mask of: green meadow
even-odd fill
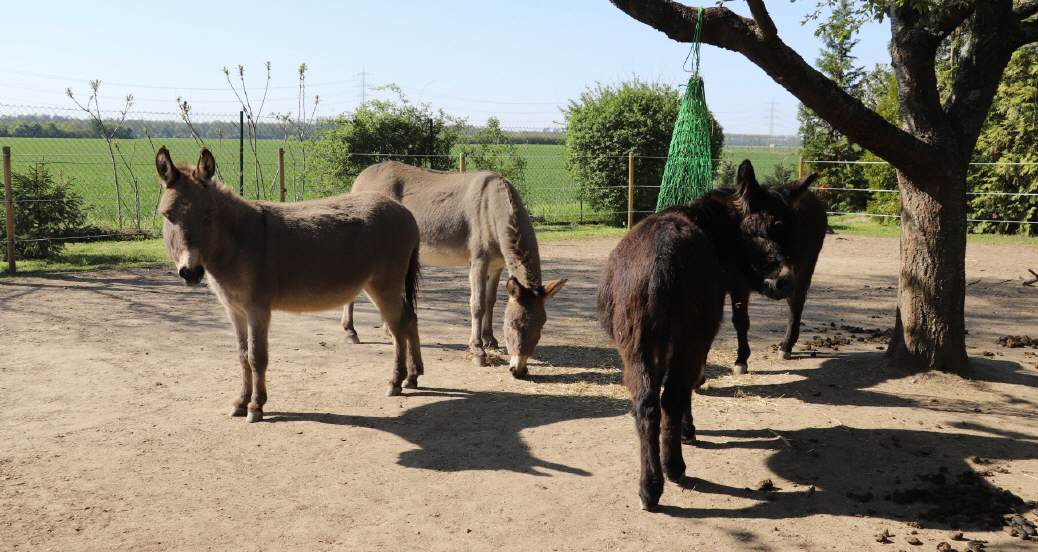
[[[155,232],[158,226],[155,214],[159,191],[153,168],[154,151],[161,145],[168,146],[175,161],[195,162],[199,145],[192,139],[141,139],[119,140],[115,142],[115,172],[118,176],[118,191],[113,173],[113,164],[106,143],[99,139],[43,138],[0,138],[0,144],[11,146],[13,171],[24,171],[35,163],[44,162],[55,177],[69,180],[74,188],[83,198],[88,211],[87,223],[99,228],[133,231]],[[566,168],[564,145],[519,145],[520,151],[527,161],[524,201],[539,224],[603,222],[605,216],[581,200],[578,184],[570,176]],[[247,198],[277,199],[277,149],[286,147],[285,181],[289,200],[315,197],[320,192],[313,180],[302,173],[300,144],[292,141],[262,140],[257,143],[257,154],[246,144],[242,187]],[[736,162],[748,157],[753,162],[759,175],[769,174],[777,163],[796,168],[797,154],[795,148],[767,148],[729,147],[723,156]],[[239,143],[233,139],[206,141],[217,160],[220,175],[227,185],[239,187]],[[635,170],[647,163],[664,163],[665,159],[657,157],[637,157]]]

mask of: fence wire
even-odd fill
[[[64,195],[51,192],[38,196],[32,187],[17,187],[13,199],[18,243],[85,241],[155,236],[161,233],[161,220],[156,210],[161,190],[154,169],[154,155],[160,145],[168,147],[175,162],[195,163],[201,145],[211,149],[217,161],[218,178],[246,198],[273,201],[280,199],[282,180],[286,201],[300,201],[348,191],[354,175],[335,175],[322,167],[315,151],[317,132],[304,130],[287,119],[274,117],[260,119],[252,130],[239,126],[239,114],[170,113],[136,112],[130,117],[101,113],[105,131],[78,109],[0,104],[0,145],[10,146],[13,174],[25,176],[44,166],[51,181],[66,189]],[[521,172],[505,175],[515,183],[531,216],[537,224],[624,224],[627,219],[627,152],[608,152],[597,155],[567,155],[562,144],[518,144],[518,152],[523,161]],[[825,167],[848,164],[841,161],[799,160],[793,148],[728,148],[721,162],[736,163],[746,156],[752,159],[762,181],[767,175],[796,176],[798,160],[806,169],[823,168],[823,179],[817,191],[830,203],[830,214],[867,216],[897,220],[897,189],[856,187],[826,180]],[[968,222],[996,225],[1001,229],[1038,225],[1038,192],[970,191],[968,197],[1005,203],[1005,217],[974,216]],[[665,152],[636,152],[634,159],[633,213],[636,220],[653,211],[666,158]],[[421,166],[460,170],[460,145],[450,155],[413,153],[341,152],[356,168],[391,159]],[[42,230],[32,225],[35,213],[62,205],[81,207],[84,217],[75,225]],[[613,180],[588,182],[591,167],[600,174],[603,167],[616,176]],[[852,203],[858,207],[849,210],[837,197],[854,193],[866,198]],[[884,162],[856,162],[880,171]],[[284,175],[279,174],[279,149],[284,152]],[[1014,164],[1026,169],[1038,163],[1023,162]],[[1035,207],[1020,210],[1021,201]],[[470,160],[466,170],[477,170]]]

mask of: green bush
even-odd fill
[[[487,121],[486,127],[475,132],[470,139],[470,143],[462,145],[458,150],[466,156],[466,168],[493,171],[507,178],[519,190],[521,195],[525,196],[527,191],[526,174],[527,160],[520,154],[518,146],[509,142],[508,138],[501,129],[499,120],[491,116]]]
[[[461,131],[461,121],[439,110],[434,112],[428,104],[412,105],[397,88],[392,87],[397,94],[396,100],[372,100],[360,105],[354,112],[341,115],[321,133],[320,137],[312,147],[315,161],[311,173],[324,193],[335,193],[348,190],[357,174],[369,165],[388,160],[396,160],[408,164],[443,170],[454,168],[454,160],[451,151]]]
[[[64,242],[60,240],[30,241],[42,238],[57,238],[74,236],[81,231],[85,220],[82,197],[72,190],[73,183],[70,178],[56,182],[44,163],[38,163],[26,173],[12,173],[12,190],[15,201],[15,221],[16,259],[52,258],[61,252]],[[6,210],[0,210],[0,243],[6,244]],[[6,261],[6,245],[2,251]]]
[[[679,91],[673,87],[658,83],[648,83],[634,79],[610,86],[598,85],[587,90],[567,107],[566,165],[570,175],[580,184],[580,192],[593,208],[610,213],[608,221],[617,226],[626,221],[628,164],[627,152],[636,152],[634,211],[654,211],[665,162],[662,158],[667,156],[680,99]],[[724,138],[722,129],[711,116],[711,148],[715,169],[722,152]],[[641,219],[644,213],[635,216]]]

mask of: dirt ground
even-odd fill
[[[1002,347],[999,336],[1038,335],[1038,288],[1021,286],[1026,267],[1038,264],[1033,247],[978,244],[968,248],[968,341],[976,372],[968,379],[946,374],[910,375],[883,363],[880,332],[892,324],[899,247],[895,239],[829,235],[806,311],[798,358],[785,362],[773,351],[785,323],[786,305],[753,298],[750,375],[731,377],[735,332],[725,324],[712,352],[709,383],[694,399],[700,443],[684,448],[690,479],[680,486],[668,482],[657,514],[640,511],[637,495],[636,438],[615,352],[595,323],[594,296],[599,270],[616,240],[551,241],[542,245],[546,276],[571,278],[549,309],[549,320],[528,381],[512,380],[505,365],[476,369],[467,357],[467,276],[460,270],[426,268],[420,320],[426,371],[419,389],[391,399],[383,396],[392,354],[369,303],[358,305],[362,345],[347,345],[335,311],[309,315],[274,315],[266,422],[251,425],[226,415],[240,378],[231,330],[220,306],[207,289],[187,289],[165,268],[0,280],[0,549],[7,550],[797,550],[934,550],[942,540],[963,551],[968,543],[951,541],[954,528],[988,542],[988,550],[1034,549],[1000,529],[987,532],[969,491],[951,485],[963,471],[981,492],[1000,487],[1028,501],[1038,500],[1038,349]],[[947,481],[947,493],[927,501],[926,487]],[[889,530],[891,544],[878,543],[875,534]],[[766,478],[775,488],[757,490]]]

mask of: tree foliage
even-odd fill
[[[801,139],[801,154],[806,159],[844,162],[811,167],[812,170],[821,170],[823,175],[823,187],[832,189],[841,188],[864,189],[866,180],[863,166],[853,163],[862,160],[866,152],[810,109],[801,104],[798,110],[799,132]],[[826,23],[818,27],[815,34],[823,39],[823,47],[816,64],[819,70],[853,97],[862,99],[866,74],[864,70],[855,64],[856,59],[852,52],[858,41],[856,37],[858,24],[855,18],[855,5],[848,0],[840,0],[835,3]],[[869,196],[860,192],[829,192],[825,194],[830,209],[837,211],[859,211],[864,208]]]
[[[680,99],[679,90],[666,84],[644,82],[635,78],[612,85],[597,85],[588,89],[576,100],[571,101],[565,111],[567,121],[566,154],[567,169],[580,186],[580,192],[594,208],[612,213],[610,221],[618,226],[626,221],[628,164],[627,151],[636,153],[634,211],[654,211]],[[723,130],[711,116],[711,148],[715,166],[722,153],[724,141]]]
[[[396,87],[392,87],[397,99],[389,100],[374,99],[360,105],[354,112],[341,115],[323,131],[313,147],[315,175],[326,191],[343,191],[350,187],[355,176],[367,166],[382,161],[391,160],[443,170],[452,168],[454,161],[451,151],[460,134],[462,121],[439,110],[433,111],[428,104],[412,104]]]
[[[57,238],[73,236],[81,232],[85,219],[82,197],[73,190],[72,181],[68,179],[56,181],[44,163],[39,163],[23,173],[17,172],[12,174],[12,191],[15,198],[15,220],[16,258],[26,259],[49,258],[57,255],[63,249],[63,240],[45,240],[40,238]],[[0,242],[6,243],[6,213],[0,209]],[[6,247],[3,251],[6,259]]]
[[[512,182],[523,196],[527,190],[526,176],[527,160],[520,155],[519,148],[508,140],[508,136],[502,131],[499,120],[495,117],[489,117],[486,126],[475,131],[469,140],[471,142],[461,146],[460,151],[466,156],[466,164],[478,170],[489,170],[500,174]]]
[[[1017,51],[1006,69],[994,102],[979,138],[973,158],[974,163],[1002,163],[998,165],[974,165],[968,176],[968,190],[974,192],[1017,193],[1038,193],[1038,46],[1030,45]],[[1038,223],[1038,196],[1024,196],[970,195],[970,218],[978,219],[1027,221]],[[1038,235],[1038,224],[1021,224],[981,222],[973,225],[973,231],[1012,233],[1016,232]]]

